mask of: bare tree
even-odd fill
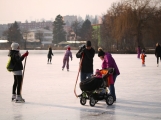
[[[37,39],[39,39],[41,44],[42,44],[43,38],[43,31],[41,30],[37,30],[35,37]]]
[[[29,30],[27,29],[22,29],[21,32],[23,37],[24,47],[25,51],[27,47],[27,42]]]
[[[155,28],[158,23],[159,25],[160,15],[160,8],[158,7],[161,1],[157,0],[123,0],[121,1],[122,2],[114,3],[111,8],[108,12],[104,17],[104,29],[110,29],[105,31],[106,35],[108,32],[108,36],[114,40],[116,40],[117,48],[118,50],[118,46],[122,45],[122,48],[126,48],[127,47],[127,43],[131,43],[132,49],[139,45],[143,47],[144,47],[144,44],[145,38],[149,38],[146,36],[154,36],[156,33],[158,37],[158,35],[157,31],[160,30],[160,26],[157,30],[154,31]],[[157,15],[158,17],[155,16]],[[122,43],[124,42],[125,44]],[[155,24],[154,22],[155,20]],[[153,29],[153,33],[152,31]]]

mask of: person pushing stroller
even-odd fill
[[[109,79],[112,75],[114,71],[114,69],[113,68],[110,68],[106,69],[100,69],[102,70],[96,69],[96,71],[94,75],[93,75],[89,78],[85,79],[85,80],[80,82],[80,89],[83,91],[81,95],[77,96],[80,97],[80,102],[83,106],[84,105],[86,104],[86,100],[89,99],[90,106],[92,106],[92,107],[100,100],[105,100],[107,105],[112,105],[114,101],[114,99],[112,95],[108,94],[108,93],[107,89],[106,89],[109,83],[108,80],[112,80],[114,79]],[[83,95],[86,94],[86,96]],[[113,78],[112,76],[111,78]]]

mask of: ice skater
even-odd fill
[[[142,49],[141,57],[142,61],[142,66],[145,66],[145,60],[146,54],[145,56],[145,51],[146,50]]]
[[[72,54],[71,49],[68,45],[68,47],[64,55],[63,62],[62,70],[64,70],[65,65],[67,69],[68,72],[69,70],[69,58],[70,56],[72,62]]]
[[[50,63],[51,64],[53,53],[52,52],[52,48],[50,47],[47,49],[49,50],[48,53],[48,65]]]
[[[25,102],[23,98],[22,97],[21,93],[22,85],[23,76],[22,72],[23,68],[22,61],[23,61],[25,57],[27,57],[29,53],[28,52],[24,53],[21,57],[19,50],[20,48],[18,43],[12,43],[11,46],[12,50],[10,50],[8,56],[12,57],[11,58],[11,62],[13,63],[14,67],[12,72],[13,72],[14,77],[14,81],[12,89],[12,101],[15,100],[17,101],[15,102]],[[16,94],[16,90],[17,88],[17,92]]]
[[[157,59],[157,68],[159,65],[159,56],[160,58],[160,62],[161,60],[161,47],[158,42],[157,44],[156,42],[155,55]]]
[[[141,49],[139,45],[137,48],[137,58],[140,59]]]

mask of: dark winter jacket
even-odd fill
[[[159,45],[158,45],[155,50],[155,56],[157,57],[161,57],[161,46]]]
[[[52,56],[53,54],[51,49],[49,49],[48,54],[48,58],[52,58]]]
[[[16,71],[23,70],[23,67],[22,62],[24,58],[24,57],[20,55],[19,51],[11,50],[10,49],[8,56],[12,57],[11,58],[11,62],[15,65],[13,71]]]
[[[89,49],[89,50],[85,48],[83,50],[82,48],[77,52],[76,57],[78,58],[82,58],[82,54],[83,56],[83,58],[81,68],[81,72],[86,73],[93,73],[93,59],[95,54],[95,50],[93,48]]]

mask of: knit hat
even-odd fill
[[[87,41],[86,44],[87,47],[90,47],[91,45],[91,41]]]
[[[95,74],[100,74],[100,70],[98,69],[96,69]]]
[[[19,45],[18,43],[12,43],[11,46],[12,50],[20,51],[18,50],[20,49],[16,49],[20,46]]]
[[[70,47],[66,48],[69,50],[70,50]]]
[[[98,51],[98,57],[106,55],[105,54],[105,52],[101,49],[103,48],[99,48]]]

